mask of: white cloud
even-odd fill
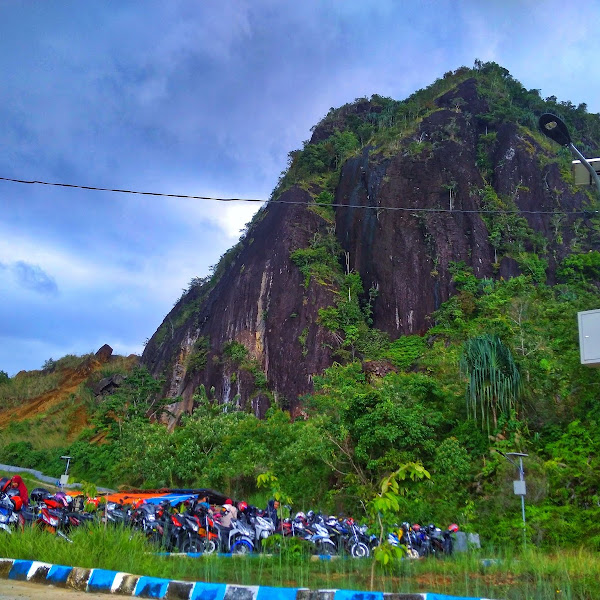
[[[143,294],[151,294],[156,297],[169,301],[186,277],[191,265],[175,253],[158,256],[148,255],[134,271],[119,264],[120,255],[115,256],[113,261],[99,260],[88,254],[82,255],[61,247],[50,241],[31,237],[24,233],[17,235],[0,229],[0,261],[6,265],[21,262],[36,265],[51,279],[55,281],[62,295],[74,301],[78,294],[94,289],[109,290],[129,290],[130,298],[128,302],[137,295],[143,298]]]
[[[246,202],[224,203],[214,202],[213,205],[204,209],[205,218],[210,222],[215,223],[232,242],[237,241],[241,234],[240,232],[262,205],[254,202]]]

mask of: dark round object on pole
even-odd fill
[[[539,126],[543,134],[563,146],[569,146],[571,143],[571,138],[566,125],[560,118],[550,113],[544,113],[539,120]]]

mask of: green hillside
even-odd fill
[[[574,220],[564,258],[557,257],[519,214],[491,214],[485,217],[497,264],[504,256],[516,261],[523,275],[506,280],[499,277],[479,280],[463,262],[450,266],[457,293],[431,317],[431,327],[424,336],[403,336],[396,340],[372,327],[371,304],[377,290],[365,292],[358,275],[345,273],[340,250],[331,237],[318,237],[310,248],[300,249],[290,257],[307,279],[314,278],[343,290],[336,305],[320,311],[318,323],[339,335],[335,364],[314,380],[315,392],[302,399],[303,409],[294,419],[276,402],[261,421],[252,413],[221,405],[213,390],[197,389],[194,413],[184,416],[172,431],[162,424],[172,401],[155,397],[160,385],[143,368],[134,369],[116,393],[100,402],[91,401],[85,384],[63,402],[86,407],[86,427],[70,439],[68,430],[58,429],[61,442],[45,447],[39,435],[52,417],[0,422],[0,455],[4,462],[56,472],[56,457],[66,452],[73,457],[73,476],[106,485],[214,487],[238,498],[263,500],[269,490],[256,488],[257,476],[268,473],[273,486],[293,500],[294,506],[361,515],[381,479],[404,463],[418,462],[431,474],[431,479],[405,482],[398,521],[456,523],[464,530],[480,531],[488,541],[513,543],[521,528],[520,499],[512,494],[516,470],[498,452],[525,452],[527,532],[528,540],[543,547],[585,544],[600,549],[600,373],[580,365],[576,312],[600,307],[599,200],[587,190],[587,217]],[[290,154],[290,163],[273,194],[274,199],[293,184],[318,192],[314,210],[332,221],[332,197],[343,162],[369,144],[385,154],[402,148],[419,156],[434,141],[408,139],[420,121],[437,110],[435,100],[469,78],[476,78],[478,92],[489,108],[482,117],[489,125],[489,132],[481,137],[477,164],[487,185],[481,190],[482,206],[506,209],[510,199],[495,196],[489,164],[498,124],[511,121],[546,150],[537,159],[540,165],[555,161],[564,180],[572,186],[569,154],[548,142],[536,129],[541,112],[554,112],[566,121],[580,150],[589,155],[599,151],[600,117],[587,113],[586,107],[539,96],[539,91],[526,89],[495,63],[477,63],[473,69],[461,68],[401,102],[373,95],[367,111],[356,110],[366,99],[330,112],[315,129],[313,142]],[[228,347],[228,359],[258,377],[243,345]],[[212,278],[193,281],[193,285],[215,286],[237,250],[233,248],[214,269]],[[1,391],[14,381],[5,377],[0,383],[0,410],[19,402]],[[549,262],[554,264],[553,278],[547,278]]]

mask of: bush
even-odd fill
[[[419,336],[414,335],[403,336],[392,342],[384,357],[388,359],[397,367],[403,369],[407,369],[413,365],[417,359],[422,356],[426,349],[425,340]]]
[[[210,345],[209,347],[209,340],[204,336],[200,336],[196,341],[187,360],[187,368],[190,373],[199,372],[205,368]]]
[[[232,361],[239,364],[247,358],[248,354],[248,350],[242,343],[232,340],[224,345],[222,352],[224,356],[228,357]]]

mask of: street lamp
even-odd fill
[[[571,152],[589,172],[591,179],[595,182],[599,195],[600,193],[600,178],[594,168],[572,142],[570,134],[566,125],[560,118],[550,113],[544,113],[539,120],[539,126],[542,133],[562,146],[568,148]],[[593,162],[598,162],[598,159],[592,159]]]
[[[523,526],[523,544],[526,545],[526,527],[525,504],[524,500],[526,493],[526,488],[525,475],[523,465],[523,458],[528,456],[528,454],[516,452],[512,452],[504,453],[498,450],[495,451],[506,459],[518,469],[519,475],[519,480],[513,481],[513,486],[514,494],[521,496],[521,502]],[[518,465],[511,457],[517,457],[520,459]]]
[[[61,456],[61,459],[66,460],[66,467],[65,472],[62,476],[61,474],[60,483],[61,487],[67,486],[68,482],[68,475],[70,463],[73,457],[69,456]]]
[[[589,162],[593,162],[596,168],[600,169],[600,158],[587,160],[575,146],[572,142],[567,126],[559,117],[549,113],[544,113],[539,120],[539,126],[542,133],[562,146],[569,148],[572,154],[580,160],[573,161],[576,183],[585,184],[591,184],[594,180],[600,197],[600,178],[594,167]],[[591,310],[578,312],[580,359],[581,364],[593,367],[600,367],[600,309]],[[585,175],[585,171],[581,168],[582,164],[589,173],[589,180]]]

